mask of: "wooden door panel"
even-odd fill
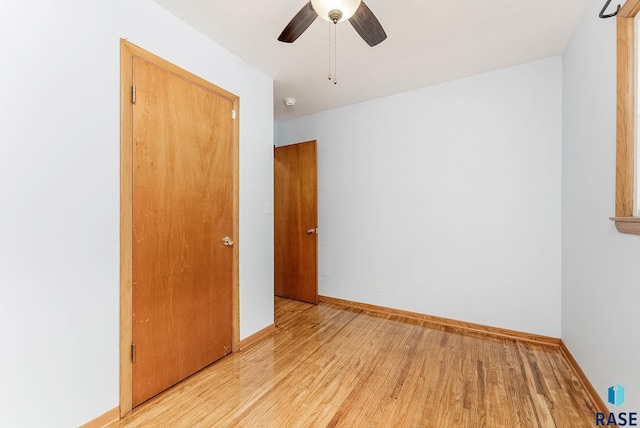
[[[137,405],[231,352],[232,324],[232,248],[222,245],[222,237],[233,235],[233,194],[231,101],[143,60],[134,58],[133,70],[136,100],[133,110],[133,338],[136,348],[136,360],[133,366],[133,405]]]
[[[274,290],[276,295],[312,303],[318,303],[317,250],[317,163],[316,140],[287,146],[276,147],[274,151],[274,231],[275,265]],[[313,232],[309,233],[310,228]]]

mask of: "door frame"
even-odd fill
[[[239,348],[239,246],[239,177],[239,97],[121,38],[120,49],[120,213],[120,418],[124,417],[133,410],[133,384],[132,380],[133,368],[131,349],[133,334],[132,264],[133,250],[133,147],[132,100],[133,75],[132,58],[137,57],[149,62],[183,79],[207,89],[232,102],[236,114],[232,128],[232,147],[233,205],[232,212],[233,238],[236,243],[233,247],[232,278],[232,352],[236,352]]]

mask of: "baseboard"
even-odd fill
[[[248,348],[252,346],[275,331],[275,324],[271,324],[255,333],[240,341],[239,345],[240,351],[246,350]]]
[[[526,342],[557,347],[560,346],[561,340],[557,338],[495,327],[449,319],[430,315],[363,303],[346,300],[325,296],[319,296],[320,302],[330,303],[340,306],[366,310],[383,314],[396,316],[423,321],[428,325],[435,328],[445,328],[455,332],[513,339]]]
[[[115,407],[117,408],[112,409],[90,421],[82,425],[80,428],[103,428],[119,420],[120,414],[119,407]]]
[[[565,343],[561,339],[560,344],[560,349],[562,354],[578,377],[592,404],[595,411],[609,414],[609,410],[597,391],[588,379],[586,375],[579,365],[577,361],[571,353]]]

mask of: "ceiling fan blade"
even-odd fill
[[[314,21],[318,16],[312,6],[310,0],[294,17],[285,28],[278,38],[279,41],[287,43],[293,43]]]
[[[361,2],[360,6],[354,15],[348,20],[358,33],[371,47],[375,46],[385,40],[387,36],[383,28],[378,20],[373,13],[365,3]]]

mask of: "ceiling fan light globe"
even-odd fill
[[[312,5],[319,17],[329,22],[333,22],[330,16],[331,12],[337,10],[342,13],[342,17],[336,22],[342,22],[352,17],[360,6],[361,0],[311,0]]]

